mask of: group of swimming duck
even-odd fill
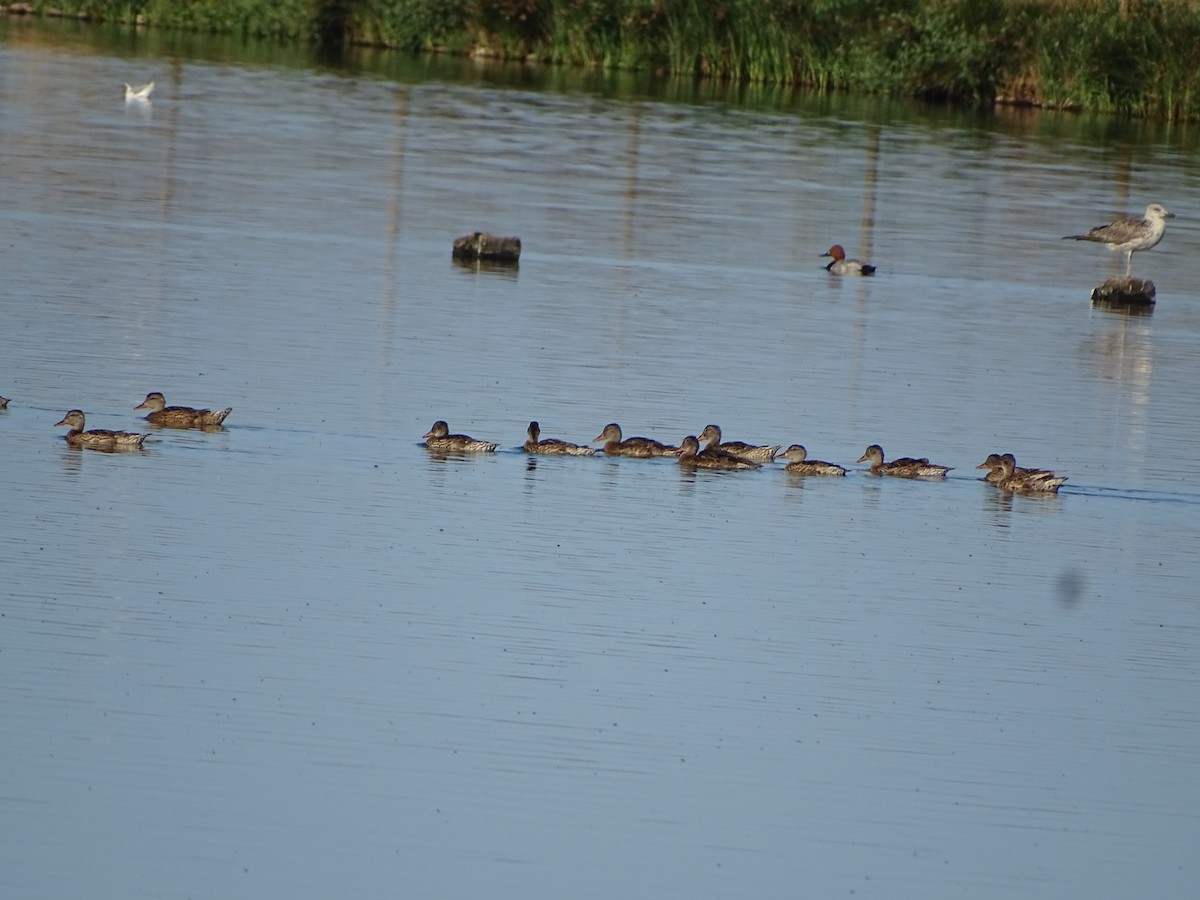
[[[794,443],[781,452],[780,445],[758,445],[737,441],[724,441],[720,426],[709,424],[697,435],[688,435],[676,446],[645,437],[624,437],[620,424],[607,424],[592,443],[602,442],[602,454],[640,458],[675,457],[681,466],[696,469],[738,470],[755,469],[780,457],[787,460],[784,471],[799,476],[845,476],[847,468],[827,461],[809,459],[804,445]],[[984,479],[1002,490],[1018,493],[1056,493],[1067,478],[1049,470],[1018,467],[1012,453],[992,453],[976,468],[989,470]],[[162,392],[151,392],[135,409],[148,409],[145,419],[157,427],[219,429],[233,408],[214,410],[179,406],[167,406]],[[108,451],[141,449],[148,433],[86,428],[85,413],[73,408],[55,426],[69,426],[65,439],[73,447]],[[868,462],[871,475],[910,478],[943,478],[953,467],[933,464],[926,458],[900,458],[886,461],[881,445],[871,444],[857,462]],[[439,419],[423,437],[428,450],[445,453],[495,452],[499,444],[451,433],[447,422]],[[598,452],[593,448],[554,438],[541,438],[540,423],[531,420],[522,449],[529,454],[591,456]],[[0,395],[0,410],[10,402]]]
[[[227,408],[215,411],[181,406],[167,406],[162,392],[151,392],[135,409],[146,409],[150,411],[144,418],[153,425],[170,428],[185,428],[218,429],[233,409]],[[144,442],[149,435],[145,433],[98,429],[86,430],[85,413],[78,409],[72,409],[55,426],[68,426],[69,430],[65,437],[68,444],[74,447],[107,451],[141,449]]]
[[[643,437],[625,437],[619,424],[610,422],[592,442],[604,442],[600,452],[607,455],[642,458],[675,457],[682,467],[726,470],[755,469],[780,457],[786,459],[785,472],[801,476],[845,476],[846,468],[833,463],[808,458],[806,447],[795,443],[780,453],[780,445],[756,445],[738,441],[724,441],[718,425],[707,425],[699,435],[687,435],[678,446]],[[975,468],[988,470],[985,480],[1003,491],[1031,494],[1056,494],[1067,478],[1049,470],[1018,467],[1012,453],[992,453]],[[910,478],[943,478],[953,467],[933,464],[926,458],[900,458],[886,461],[881,445],[871,444],[857,462],[869,462],[871,475]],[[498,444],[450,432],[447,422],[439,419],[423,437],[427,449],[442,453],[495,452]],[[531,421],[522,450],[531,454],[591,456],[598,452],[590,447],[552,438],[542,439],[539,422]],[[708,442],[701,449],[700,441]]]

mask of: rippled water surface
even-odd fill
[[[193,40],[186,48],[110,42],[95,32],[0,21],[0,393],[14,400],[0,415],[0,892],[11,897],[1187,897],[1200,879],[1200,618],[1197,608],[1200,479],[1194,471],[1200,330],[1197,261],[1200,167],[1191,130],[1025,113],[986,114],[765,92],[733,98],[431,62],[334,68]],[[715,421],[730,439],[806,444],[813,456],[850,466],[846,479],[794,479],[777,464],[752,473],[685,473],[671,460],[528,457],[518,449],[534,417],[547,435],[585,443],[609,421],[673,443]],[[1124,264],[1097,246],[1059,240],[1155,201],[1178,213],[1161,245],[1133,262],[1159,289],[1153,315],[1091,308],[1089,290]],[[234,408],[223,432],[156,431],[141,454],[72,451],[52,424],[78,406],[94,428],[146,429],[132,409],[153,389],[173,403]],[[978,481],[975,465],[994,449],[1071,476],[1058,498],[1012,498]],[[943,483],[870,478],[855,461],[868,443],[956,467]],[[476,229],[522,237],[519,269],[454,264],[451,240]],[[430,456],[419,438],[436,419],[502,447],[477,458]],[[837,280],[818,256],[835,241],[879,265],[875,279]],[[118,85],[156,79],[152,105],[125,106]]]

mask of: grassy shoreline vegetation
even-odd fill
[[[524,60],[531,63],[649,71],[664,75],[780,84],[977,104],[1010,103],[1180,121],[1200,119],[1200,0],[564,0],[55,0],[8,5],[9,12],[70,16],[150,27],[228,33],[337,47],[357,45]]]

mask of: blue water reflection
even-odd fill
[[[1191,268],[1200,171],[1189,135],[1153,126],[1010,112],[981,114],[765,91],[746,98],[505,77],[490,69],[414,72],[368,56],[343,73],[189,37],[190,50],[116,49],[80,32],[0,22],[2,349],[0,564],[3,891],[6,896],[483,896],[663,897],[1187,895],[1196,881],[1200,637],[1194,603],[1200,486],[1191,468],[1200,316]],[[792,444],[852,469],[845,479],[791,479],[778,464],[753,472],[684,472],[672,459],[530,458],[518,451],[532,417],[553,435],[584,444],[608,422],[673,443],[715,421],[730,439]],[[1159,248],[1134,259],[1161,299],[1148,318],[1089,308],[1088,292],[1124,260],[1059,238],[1153,199],[1178,212]],[[151,389],[190,406],[235,407],[223,433],[158,431],[141,455],[73,452],[51,425],[76,406],[94,427],[140,428],[134,408]],[[1059,497],[1009,497],[978,481],[975,465],[994,449],[1071,476]],[[956,466],[942,483],[870,478],[854,462],[868,443]],[[479,228],[523,238],[520,268],[463,267],[449,259],[452,238]],[[418,439],[436,418],[501,447],[473,458],[431,457]],[[880,266],[875,279],[834,280],[818,257],[834,241]],[[158,78],[148,116],[127,115],[119,84]]]

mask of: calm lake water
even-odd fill
[[[366,56],[337,68],[276,48],[0,19],[0,393],[14,400],[0,415],[0,893],[7,897],[427,897],[432,898],[1191,897],[1200,878],[1200,565],[1200,479],[1194,465],[1200,404],[1200,160],[1196,129],[1014,111],[981,114],[873,100],[657,85],[641,79]],[[672,460],[526,457],[518,448],[535,417],[546,435],[587,443],[609,421],[673,443],[715,421],[730,439],[791,444],[851,467],[846,479],[794,479],[777,464],[752,473],[683,473]],[[1177,213],[1161,245],[1134,258],[1134,273],[1155,280],[1159,301],[1151,316],[1091,308],[1090,289],[1125,264],[1099,246],[1059,240],[1155,201]],[[52,424],[78,406],[96,428],[145,429],[133,408],[153,389],[175,404],[234,408],[224,432],[159,431],[138,455],[73,451]],[[975,465],[994,449],[1071,476],[1058,498],[1008,497],[979,481]],[[855,461],[869,443],[956,467],[943,484],[870,478]],[[475,229],[522,237],[519,269],[454,264],[451,240]],[[419,439],[436,418],[502,447],[480,458],[432,458]],[[830,277],[819,255],[836,241],[880,267],[873,280]],[[154,78],[152,105],[125,106],[119,84]]]

